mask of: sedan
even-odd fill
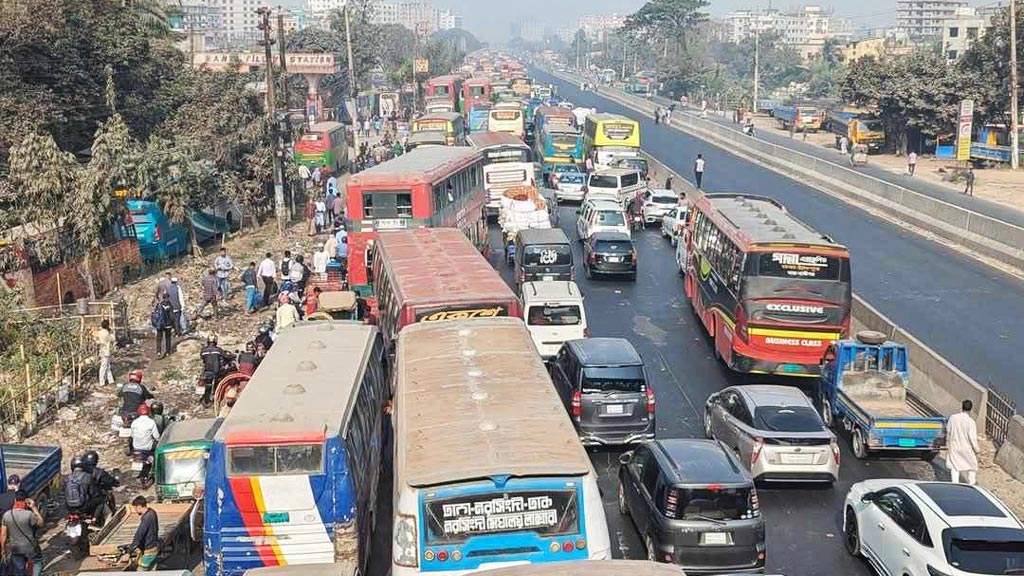
[[[657,222],[661,222],[665,214],[670,210],[677,207],[679,203],[679,196],[674,192],[670,190],[660,189],[650,189],[645,192],[643,196],[643,204],[642,208],[645,224],[649,224]]]
[[[840,452],[835,435],[824,426],[810,399],[799,388],[776,385],[744,385],[730,387],[712,395],[706,402],[704,414],[704,427],[707,437],[719,440],[736,452],[755,480],[792,482],[799,481],[833,483],[839,478]]]
[[[599,232],[592,235],[583,245],[585,275],[589,279],[596,275],[602,275],[611,274],[628,276],[631,281],[635,281],[637,273],[637,253],[629,235],[621,232]]]
[[[661,230],[663,237],[668,238],[674,247],[682,233],[682,228],[685,222],[688,211],[685,206],[676,206],[667,211],[662,218],[661,226]]]
[[[555,188],[558,200],[582,201],[586,194],[586,177],[584,173],[580,172],[565,172],[557,174],[557,184]]]

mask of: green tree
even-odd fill
[[[633,59],[656,63],[660,80],[670,92],[688,92],[701,85],[701,78],[708,70],[699,57],[700,42],[697,37],[700,25],[707,20],[707,14],[702,10],[710,4],[705,0],[649,0],[644,6],[628,17],[623,30],[624,40],[633,50]]]
[[[74,213],[67,208],[74,205],[77,165],[73,156],[60,150],[50,134],[32,132],[10,150],[10,182],[18,192],[14,196],[13,209],[3,210],[3,222],[5,231],[17,227],[22,232],[17,240],[33,239],[35,253],[43,259],[54,260],[59,258],[59,234],[73,218]]]

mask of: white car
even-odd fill
[[[558,183],[556,187],[556,195],[559,200],[582,201],[586,195],[586,174],[579,172],[564,172],[557,174]]]
[[[643,207],[642,207],[645,224],[660,222],[666,213],[677,206],[679,202],[679,196],[674,191],[663,189],[648,189],[643,196]]]
[[[579,215],[577,221],[577,234],[580,241],[585,241],[597,232],[621,232],[631,237],[631,232],[626,214],[617,202],[605,199],[589,199],[585,201],[577,212]]]
[[[669,239],[672,245],[676,245],[678,240],[682,233],[682,228],[685,224],[688,208],[685,206],[675,206],[668,210],[661,219],[661,230],[663,237]]]
[[[855,556],[863,555],[881,576],[952,576],[1024,574],[1024,524],[1000,501],[984,489],[974,486],[942,482],[899,479],[873,479],[854,484],[847,495],[844,507],[844,544],[847,552]]]

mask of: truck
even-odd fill
[[[835,341],[826,351],[822,361],[817,395],[823,421],[826,425],[841,429],[849,434],[854,455],[859,459],[868,458],[872,453],[913,454],[926,461],[934,459],[943,445],[945,437],[945,418],[909,389],[910,374],[907,348],[903,344],[888,340],[884,333],[861,330],[854,338]]]
[[[818,108],[811,106],[776,105],[773,110],[772,115],[779,123],[782,129],[788,130],[792,127],[796,131],[800,132],[807,131],[818,131],[821,127],[821,115]]]
[[[0,493],[7,490],[6,479],[15,474],[21,478],[20,489],[25,491],[32,499],[43,500],[52,495],[56,495],[61,490],[61,475],[62,451],[59,446],[31,445],[27,444],[0,444],[0,475],[4,480],[0,482]]]
[[[506,263],[511,265],[514,258],[515,238],[519,230],[552,227],[548,202],[538,189],[530,186],[518,186],[506,189],[501,197],[498,218],[502,233]]]
[[[100,531],[89,536],[89,556],[82,562],[80,570],[101,572],[124,571],[129,567],[129,557],[124,551],[132,542],[141,518],[134,512],[129,504],[125,504],[106,523]],[[197,514],[196,501],[151,503],[148,506],[157,513],[158,523],[160,558],[165,559],[173,555],[189,556],[199,543],[195,536],[202,525],[202,519]]]
[[[827,114],[824,127],[829,132],[835,135],[835,145],[838,150],[841,146],[841,141],[844,136],[848,139],[849,145],[858,144],[864,144],[868,146],[869,152],[880,152],[885,146],[886,138],[883,124],[880,119],[863,113],[838,110],[832,110]]]

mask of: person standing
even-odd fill
[[[973,196],[975,181],[975,176],[972,165],[968,165],[968,170],[965,176],[965,188],[963,193],[967,195]]]
[[[170,290],[172,275],[171,271],[165,271],[164,276],[157,284],[152,302],[157,304],[162,298],[162,296]]]
[[[338,241],[336,235],[338,228],[336,227],[333,234],[329,235],[323,246],[323,252],[328,260],[335,259],[337,256],[337,249]]]
[[[24,490],[18,490],[11,510],[5,512],[0,520],[0,556],[9,555],[13,576],[27,576],[29,561],[32,565],[32,576],[40,576],[43,568],[43,560],[41,548],[35,531],[44,526],[44,520],[35,503]]]
[[[202,286],[203,302],[197,310],[197,316],[201,315],[207,305],[212,304],[215,316],[219,316],[218,300],[220,283],[216,275],[216,271],[210,268],[207,275],[202,282]]]
[[[184,332],[185,327],[182,320],[184,307],[184,302],[183,293],[176,277],[172,277],[172,282],[170,290],[168,292],[169,299],[172,307],[174,323],[173,327],[176,335],[181,336]]]
[[[257,312],[259,308],[259,297],[257,287],[257,274],[255,262],[250,262],[248,266],[241,275],[241,279],[246,291],[246,299],[245,306],[246,312],[251,314]]]
[[[154,324],[157,334],[156,342],[157,348],[157,357],[162,358],[172,353],[172,333],[175,323],[175,317],[169,294],[164,294],[160,303],[157,304],[157,310],[153,316]]]
[[[373,122],[373,126],[377,137],[380,137],[381,127],[382,127],[382,123],[380,118],[375,116]]]
[[[308,190],[312,176],[311,172],[307,165],[303,164],[300,164],[298,171],[300,177],[304,185],[304,189]]]
[[[182,335],[190,333],[190,327],[188,322],[187,307],[187,295],[183,288],[181,288],[180,283],[177,277],[172,277],[172,283],[174,287],[174,291],[171,295],[172,308],[177,300],[178,310],[180,313],[177,319],[178,323],[178,334]]]
[[[220,250],[220,255],[214,260],[214,265],[218,282],[218,289],[222,300],[226,302],[228,300],[230,291],[230,275],[235,268],[232,259],[228,254],[226,248],[222,247]]]
[[[282,258],[279,264],[280,272],[283,279],[287,280],[289,275],[292,261],[292,255],[290,250],[285,250]]]
[[[344,219],[345,215],[345,202],[340,191],[333,200],[334,204],[334,216],[335,220]]]
[[[362,124],[363,132],[363,136],[368,139],[370,136],[370,120],[368,117],[364,119]]]
[[[314,222],[316,234],[322,233],[326,222],[326,203],[322,197],[317,197],[314,203]]]
[[[130,546],[130,551],[136,555],[136,565],[138,571],[152,571],[156,568],[158,555],[160,550],[159,539],[159,520],[156,511],[148,507],[148,501],[144,496],[140,495],[132,500],[133,511],[140,517],[139,523]]]
[[[109,319],[104,319],[94,336],[97,347],[97,353],[99,361],[99,385],[102,386],[106,384],[113,385],[115,380],[111,367],[111,352],[112,346],[116,343],[116,339],[110,330]]]
[[[908,172],[909,176],[913,177],[915,173],[918,157],[915,151],[911,151],[908,155],[907,161],[908,165]]]
[[[951,482],[958,483],[962,480],[967,484],[975,485],[978,467],[977,454],[979,450],[977,435],[977,425],[970,413],[974,405],[971,400],[965,398],[962,403],[960,412],[949,417],[946,424],[946,432],[947,454],[946,463],[951,475]]]
[[[295,306],[291,301],[288,294],[282,293],[279,297],[279,306],[276,315],[276,325],[278,330],[285,328],[299,320],[298,312]]]
[[[316,166],[312,173],[312,181],[315,188],[317,189],[321,186],[322,180],[323,175],[321,166]]]
[[[702,183],[705,170],[705,161],[702,154],[698,154],[694,164],[694,175],[696,186],[698,190],[702,189]]]
[[[262,303],[263,307],[268,307],[271,302],[271,298],[276,290],[276,268],[270,252],[266,252],[264,257],[259,266],[257,272],[263,283],[264,287],[262,298]]]
[[[849,140],[847,136],[843,136],[840,140],[840,150],[841,154],[846,155],[849,148]]]

